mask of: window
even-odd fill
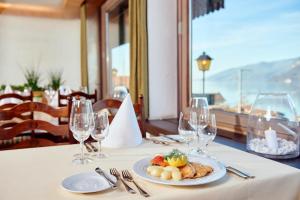
[[[196,60],[204,52],[213,59],[209,70],[205,72],[205,94],[208,98],[211,105],[228,111],[248,113],[251,105],[254,101],[257,94],[261,92],[286,92],[290,94],[296,105],[297,112],[300,113],[300,22],[300,2],[296,0],[283,1],[279,0],[270,1],[252,0],[237,1],[235,0],[225,0],[225,8],[191,19],[190,24],[190,44],[191,52],[190,56],[191,62],[190,75],[190,92],[192,96],[203,96],[203,72],[199,70],[197,65]],[[193,9],[191,5],[190,10],[191,14]]]
[[[102,23],[106,24],[101,26],[105,29],[102,39],[102,50],[106,56],[106,58],[102,64],[102,68],[104,68],[102,71],[104,80],[106,80],[104,85],[105,89],[103,96],[114,96],[117,92],[118,98],[124,96],[124,93],[127,93],[129,89],[130,61],[129,46],[129,24],[128,1],[126,0],[122,1],[116,0],[111,1],[107,1],[107,3],[103,5],[102,10],[104,10],[102,17]]]

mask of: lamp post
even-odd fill
[[[196,60],[197,61],[198,69],[202,71],[203,73],[203,95],[205,95],[205,71],[208,71],[210,68],[211,63],[212,59],[212,58],[203,52],[203,54],[199,56]]]

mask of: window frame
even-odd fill
[[[111,56],[110,54],[108,42],[109,40],[108,35],[109,37],[108,30],[109,32],[108,26],[108,22],[109,18],[108,13],[112,11],[126,0],[107,0],[101,7],[101,18],[100,22],[101,32],[100,42],[101,42],[100,46],[101,46],[100,50],[101,54],[100,58],[101,68],[100,70],[101,74],[100,73],[101,81],[101,98],[105,98],[110,97],[112,89],[112,83],[111,85],[112,75],[112,71],[110,70],[111,62]]]
[[[192,95],[191,78],[191,63],[192,59],[191,48],[191,19],[191,10],[190,8],[191,4],[191,0],[177,0],[178,16],[178,67],[178,108],[179,112],[187,108]],[[236,140],[245,142],[245,139],[248,117],[248,114],[242,113],[232,112],[226,111],[219,109],[211,109],[211,113],[215,113],[217,120],[217,125],[220,130],[221,128],[220,135]]]

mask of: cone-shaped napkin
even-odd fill
[[[130,95],[127,95],[125,99],[123,101],[109,128],[109,133],[107,137],[108,138],[105,138],[103,142],[103,146],[112,148],[133,147],[138,145],[142,143],[142,137],[141,133],[134,110]]]
[[[13,92],[13,91],[10,85],[6,85],[5,87],[4,94],[14,93]]]

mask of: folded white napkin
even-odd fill
[[[10,85],[6,85],[5,87],[4,94],[14,93],[13,92],[13,91]]]
[[[140,129],[138,124],[136,115],[133,106],[130,95],[128,94],[122,103],[109,128],[109,133],[107,137],[108,138],[105,138],[103,142],[103,146],[112,148],[133,147],[138,145],[142,143],[142,137]]]

